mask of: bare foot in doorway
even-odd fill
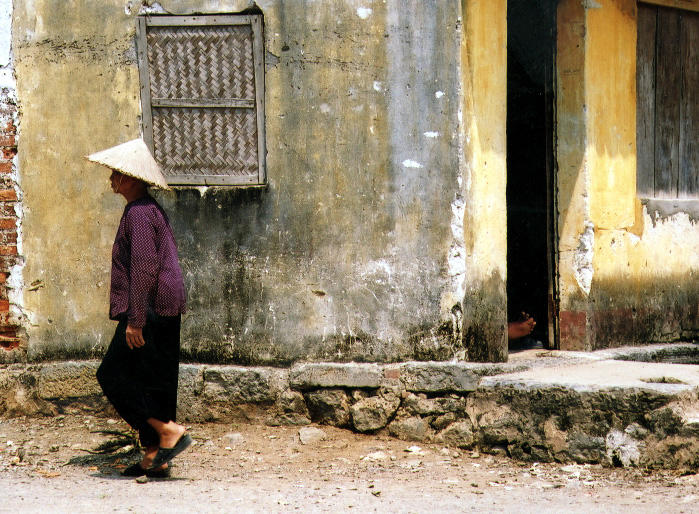
[[[536,324],[535,320],[528,314],[524,312],[522,312],[518,321],[508,322],[508,338],[510,341],[522,338],[531,334]]]

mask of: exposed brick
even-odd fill
[[[7,204],[0,204],[0,216],[16,216],[16,214],[14,206],[11,202]]]
[[[0,270],[9,271],[12,267],[17,264],[19,259],[17,255],[0,255]]]
[[[400,369],[398,368],[388,368],[384,370],[384,378],[389,379],[399,379],[400,377]]]
[[[17,255],[17,249],[16,245],[0,245],[0,255]]]
[[[0,346],[6,350],[12,350],[16,348],[20,345],[20,340],[16,337],[3,337],[0,341]]]
[[[17,254],[17,232],[18,222],[14,203],[18,201],[15,183],[12,176],[13,168],[12,160],[17,153],[17,129],[13,120],[6,118],[16,114],[17,110],[15,105],[5,99],[0,104],[0,113],[7,121],[5,125],[0,127],[0,348],[11,349],[20,346],[21,340],[17,337],[18,331],[17,321],[9,311],[10,307],[7,282],[10,277],[10,271],[14,265],[22,260]]]
[[[16,244],[17,242],[17,234],[16,230],[12,230],[10,231],[0,231],[0,241],[1,243],[10,244]]]
[[[587,312],[581,311],[561,311],[560,316],[560,344],[561,350],[574,350],[583,351],[587,350],[586,345]]]
[[[17,199],[17,195],[15,190],[13,189],[3,189],[5,190],[0,190],[0,201],[9,202],[16,201]]]

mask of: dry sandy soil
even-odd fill
[[[502,457],[444,448],[436,444],[416,445],[380,436],[362,436],[343,430],[322,426],[325,439],[301,443],[298,427],[207,424],[188,427],[197,444],[175,460],[172,478],[141,483],[119,475],[120,469],[138,459],[137,449],[129,448],[129,439],[102,431],[129,432],[123,422],[89,416],[75,415],[41,419],[0,420],[0,512],[420,512],[430,511],[527,512],[699,512],[699,475],[603,468],[599,466],[519,463]],[[108,454],[93,453],[101,446],[110,446]]]

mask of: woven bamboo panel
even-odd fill
[[[148,32],[147,39],[151,92],[152,98],[196,98],[207,99],[228,98],[255,99],[255,90],[253,56],[253,36],[252,29],[248,24],[237,26],[203,26],[151,27]]]
[[[153,134],[155,158],[161,165],[166,176],[171,175],[224,175],[243,176],[258,175],[258,150],[255,109],[185,108],[153,108]]]

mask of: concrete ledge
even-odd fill
[[[376,364],[367,364],[351,363],[347,364],[331,363],[307,363],[293,366],[290,371],[289,382],[292,389],[305,390],[321,388],[378,388],[383,378],[383,370]]]
[[[511,387],[524,390],[532,390],[546,388],[556,388],[582,392],[625,390],[630,393],[636,391],[646,391],[663,395],[674,395],[684,392],[699,389],[699,368],[695,365],[654,363],[608,360],[603,360],[570,365],[534,368],[523,372],[482,378],[479,388],[492,389],[502,387]]]
[[[441,392],[467,392],[474,391],[478,386],[480,378],[469,365],[462,363],[428,362],[409,362],[399,366],[399,379],[407,391],[432,393]],[[389,369],[387,373],[393,371]]]
[[[289,374],[289,384],[291,388],[303,391],[321,388],[355,388],[376,389],[385,385],[389,385],[394,381],[399,381],[407,391],[418,392],[444,392],[448,391],[461,392],[473,391],[477,385],[480,377],[527,370],[527,365],[469,363],[461,362],[429,362],[409,362],[385,365],[358,363],[306,363],[293,366]]]
[[[201,394],[204,399],[210,401],[223,401],[239,403],[273,403],[282,391],[288,388],[288,370],[273,368],[251,368],[236,366],[204,366],[202,371],[203,375],[203,386]]]
[[[37,393],[40,398],[47,400],[65,398],[68,394],[72,397],[93,396],[102,395],[102,391],[95,377],[100,362],[92,361],[86,361],[80,362],[71,361],[59,363],[45,364],[41,365],[38,375]]]

